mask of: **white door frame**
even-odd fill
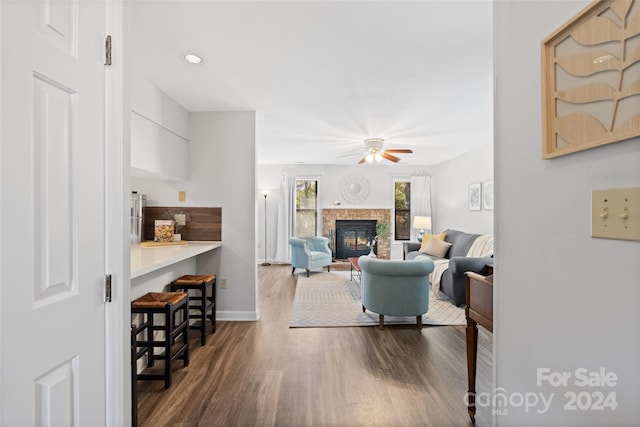
[[[106,233],[104,237],[106,246],[106,273],[112,274],[112,302],[106,307],[105,332],[106,364],[105,368],[106,384],[106,426],[127,426],[131,424],[130,349],[129,341],[130,325],[130,302],[130,273],[129,221],[124,221],[129,215],[128,209],[129,179],[129,142],[124,105],[124,47],[123,0],[110,0],[108,4],[106,26],[107,34],[112,35],[112,64],[107,67],[105,84],[106,116],[106,150],[105,154],[106,168]]]

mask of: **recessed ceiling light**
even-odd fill
[[[188,62],[194,64],[198,64],[202,63],[203,59],[199,56],[195,54],[192,53],[188,53],[184,55],[184,59]]]

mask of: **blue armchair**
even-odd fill
[[[291,249],[291,254],[292,274],[294,274],[296,268],[301,268],[305,269],[308,277],[311,269],[327,266],[327,271],[330,271],[330,266],[332,262],[332,253],[329,247],[329,239],[325,237],[290,237],[289,242]]]
[[[380,329],[384,329],[384,315],[401,316],[416,316],[418,329],[422,329],[422,315],[428,311],[429,305],[429,274],[434,270],[434,264],[428,256],[418,256],[413,260],[408,261],[394,260],[381,260],[362,255],[359,259],[359,265],[362,271],[362,294],[363,312],[367,309],[379,314],[379,321]]]

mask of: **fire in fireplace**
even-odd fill
[[[367,245],[370,240],[375,236],[377,220],[336,220],[336,238],[335,259],[346,259],[350,257],[354,257],[369,254],[370,249]]]

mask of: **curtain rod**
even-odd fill
[[[292,175],[296,178],[308,179],[321,177],[324,175],[320,174],[312,174],[310,175]]]

